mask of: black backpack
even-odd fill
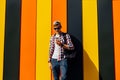
[[[72,42],[74,46],[74,50],[72,50],[64,49],[64,54],[66,57],[67,58],[75,58],[75,57],[77,53],[73,40]],[[66,33],[63,33],[64,40],[65,40],[64,44],[68,43],[67,42],[66,37]],[[72,39],[71,38],[71,40],[72,40]]]

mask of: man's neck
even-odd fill
[[[56,32],[57,35],[60,35],[62,33],[60,32]]]

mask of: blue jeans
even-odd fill
[[[67,71],[68,67],[67,63],[67,59],[64,59],[60,61],[57,61],[57,59],[51,59],[52,68],[54,79],[55,80],[59,80],[59,75],[61,75],[61,80],[68,80],[66,79],[67,77]]]

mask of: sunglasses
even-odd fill
[[[59,30],[61,28],[54,28],[54,30]]]

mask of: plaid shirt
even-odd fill
[[[60,40],[62,44],[65,44],[65,40],[64,40],[66,37],[66,44],[69,46],[69,50],[73,50],[74,48],[74,46],[71,40],[70,35],[66,33],[64,36],[62,32],[60,35]],[[50,61],[54,52],[55,46],[55,34],[51,36],[50,41],[49,54],[49,61]],[[64,53],[63,55],[64,49],[63,47],[60,47],[60,55],[59,56],[60,60],[65,58],[65,57]]]

